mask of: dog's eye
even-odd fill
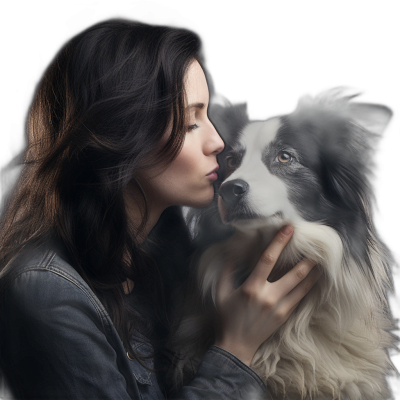
[[[230,156],[226,158],[226,164],[228,168],[236,168],[238,164],[238,162],[236,158],[232,156]]]
[[[281,151],[280,153],[279,151],[278,158],[279,162],[283,163],[287,163],[291,161],[293,157],[292,158],[291,154],[285,151]]]

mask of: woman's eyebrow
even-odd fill
[[[195,108],[202,109],[206,106],[205,105],[204,103],[191,103],[193,104],[189,104],[186,108],[186,109]]]

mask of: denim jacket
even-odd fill
[[[163,399],[155,374],[141,365],[137,360],[130,360],[108,314],[102,304],[76,270],[55,250],[50,248],[24,252],[13,259],[0,275],[0,289],[5,295],[0,304],[0,365],[6,380],[17,399],[47,399],[58,400],[65,399],[84,400],[93,399],[126,400],[130,399],[153,400]],[[257,374],[232,354],[216,346],[212,346],[205,355],[193,379],[175,399],[187,400],[208,399],[244,399],[249,400],[263,398],[266,388]],[[135,331],[132,337],[132,346],[143,356],[152,354],[151,342]],[[150,357],[146,362],[148,367],[153,368],[153,361]]]

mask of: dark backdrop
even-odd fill
[[[400,122],[398,40],[400,36],[395,19],[395,8],[376,3],[370,8],[349,9],[326,3],[319,7],[292,6],[285,2],[276,7],[268,3],[256,7],[243,2],[216,7],[216,3],[192,2],[179,7],[149,2],[145,5],[134,5],[134,0],[131,6],[119,7],[110,2],[94,7],[86,7],[82,1],[79,7],[66,3],[56,6],[26,8],[15,6],[3,14],[2,83],[2,122],[0,142],[2,167],[18,150],[21,143],[25,115],[34,89],[42,73],[57,51],[71,36],[95,22],[112,17],[124,17],[149,22],[188,27],[198,32],[203,38],[208,65],[217,91],[235,101],[248,101],[250,114],[253,118],[264,118],[290,110],[294,105],[298,95],[305,92],[315,92],[335,85],[346,85],[365,93],[365,99],[386,103],[395,111],[395,120],[384,138],[378,155],[379,169],[377,184],[379,212],[375,218],[375,223],[382,238],[399,262],[400,258],[399,209],[399,133]],[[397,300],[392,299],[394,315],[400,316]],[[399,287],[399,272],[394,274],[397,291]],[[394,362],[399,366],[399,357],[393,357]]]

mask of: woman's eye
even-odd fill
[[[226,158],[226,164],[228,167],[229,168],[235,168],[237,165],[237,160],[232,156],[230,156]]]
[[[195,123],[196,124],[189,125],[188,128],[188,132],[189,132],[198,128],[199,126]]]
[[[285,151],[280,151],[277,157],[278,161],[282,163],[286,163],[290,162],[293,158],[290,153],[289,153]]]

